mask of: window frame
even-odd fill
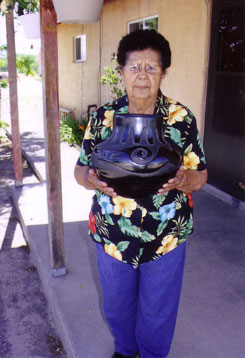
[[[80,34],[82,35],[75,36],[73,42],[73,49],[74,47],[73,54],[73,60],[75,63],[86,62],[87,57],[86,44],[86,34]],[[77,58],[77,40],[80,39],[80,58]]]
[[[145,26],[145,21],[152,19],[157,18],[157,20],[159,19],[159,15],[157,13],[156,15],[152,15],[152,16],[145,17],[135,20],[128,22],[128,35],[130,32],[130,26],[131,24],[135,24],[138,23],[143,22],[143,29],[147,29],[146,24]]]

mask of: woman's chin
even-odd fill
[[[134,92],[134,98],[137,99],[146,99],[146,100],[150,98],[151,96],[151,92],[150,94],[149,88],[145,88],[141,89],[136,89]]]

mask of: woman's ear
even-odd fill
[[[162,81],[165,76],[166,72],[164,70],[161,75],[161,79]]]
[[[120,66],[120,74],[123,79],[124,77],[124,67],[122,66]]]

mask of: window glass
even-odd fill
[[[75,60],[80,60],[81,56],[81,38],[79,37],[75,39]]]
[[[143,22],[137,22],[129,24],[129,33],[130,33],[139,29],[143,29]]]
[[[136,30],[141,29],[153,29],[158,30],[158,16],[153,16],[155,17],[145,18],[132,22],[130,22],[128,26],[128,32],[130,33]]]
[[[150,18],[152,19],[145,20],[145,28],[149,29],[153,29],[158,30],[158,18],[156,17],[154,18]]]
[[[84,34],[79,36],[78,36],[74,38],[74,61],[77,62],[82,62],[86,61],[86,35]]]
[[[216,73],[214,86],[214,111],[212,123],[212,128],[220,133],[245,138],[245,94],[244,90],[245,86],[245,42],[244,38],[245,30],[245,7],[238,8],[230,8],[221,10],[216,30],[218,33],[217,50]]]
[[[245,31],[245,8],[231,8],[221,11],[220,16],[220,20],[218,26],[218,32],[219,36],[218,45],[217,68],[218,72],[219,71],[245,72],[245,60],[244,56],[245,52],[245,41],[244,37]]]

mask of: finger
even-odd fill
[[[158,192],[158,195],[161,195],[175,188],[179,181],[177,180],[175,179],[177,178],[173,178],[171,179],[160,188]]]
[[[169,185],[169,184],[173,184],[179,181],[178,177],[173,178],[169,179],[167,183],[163,185],[163,187]]]
[[[158,191],[158,195],[161,195],[169,191],[170,190],[171,190],[170,186],[166,184],[163,184],[165,185],[161,187]]]
[[[95,188],[106,194],[111,196],[114,197],[118,196],[118,195],[114,190],[113,188],[109,187],[107,183],[101,180],[100,179],[97,174],[95,170],[91,168],[90,170],[89,168],[89,174],[91,181]]]
[[[116,197],[117,195],[117,194],[112,187],[101,187],[101,188],[100,190],[107,195],[109,195],[113,197]]]
[[[102,181],[98,178],[95,178],[94,182],[98,188],[100,187],[104,188],[109,186],[108,185],[106,182]]]
[[[170,190],[166,189],[159,189],[158,193],[156,194],[159,196],[160,196],[168,192]]]
[[[89,171],[89,175],[91,183],[97,188],[102,187],[106,187],[108,186],[106,182],[100,180],[100,179],[97,175],[97,174],[94,169],[90,169]]]

